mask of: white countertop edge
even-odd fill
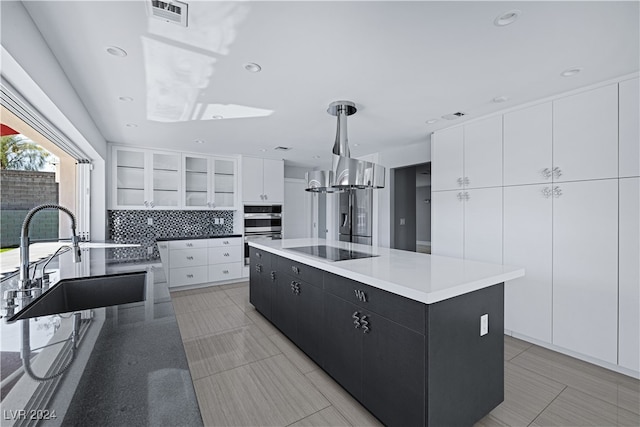
[[[525,270],[521,268],[477,279],[455,286],[444,289],[428,292],[412,289],[402,285],[342,268],[334,262],[323,260],[314,256],[297,253],[261,244],[257,242],[249,242],[249,245],[286,258],[344,277],[426,304],[431,304],[478,290],[524,276]],[[431,255],[422,254],[426,257]]]

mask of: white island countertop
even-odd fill
[[[322,239],[306,238],[308,239],[289,239],[254,242],[249,242],[250,246],[326,271],[414,300],[428,304],[434,303],[524,276],[524,268],[412,252],[345,242],[329,241]],[[376,255],[376,257],[337,261],[332,261],[288,249],[314,245],[324,245]]]

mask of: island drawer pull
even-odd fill
[[[363,331],[363,333],[369,333],[370,328],[368,327],[369,323],[366,319],[369,316],[363,315],[360,320],[362,325]]]
[[[292,266],[291,268],[294,273],[299,275],[300,273],[300,269],[296,266]]]
[[[257,252],[255,253],[258,258],[261,258],[262,256],[263,255],[259,252]]]
[[[365,292],[361,290],[354,290],[354,291],[356,298],[362,302],[367,302],[367,297]]]
[[[353,324],[354,324],[356,329],[360,328],[361,325],[358,311],[357,311],[352,314],[352,318],[354,319]]]
[[[261,273],[262,271],[262,266],[261,264],[257,264],[256,267],[255,271],[258,273]]]
[[[275,271],[271,271],[270,274],[271,280],[274,281],[276,280],[276,273]]]

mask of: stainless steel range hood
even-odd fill
[[[327,112],[337,117],[337,127],[336,138],[333,150],[333,163],[331,171],[311,171],[306,174],[307,182],[307,191],[318,192],[330,192],[345,191],[351,189],[384,188],[385,174],[385,168],[374,163],[351,158],[348,144],[347,131],[347,117],[357,111],[354,103],[350,101],[336,101],[330,104]]]

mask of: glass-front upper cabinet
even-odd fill
[[[184,188],[182,194],[182,206],[186,209],[237,209],[236,203],[237,183],[237,161],[233,158],[224,158],[189,155],[184,154],[183,158]]]
[[[137,209],[156,208],[165,209],[178,208],[180,201],[179,195],[181,186],[181,157],[179,153],[166,153],[120,147],[114,147],[112,152],[113,166],[113,183],[112,208],[117,209]]]

